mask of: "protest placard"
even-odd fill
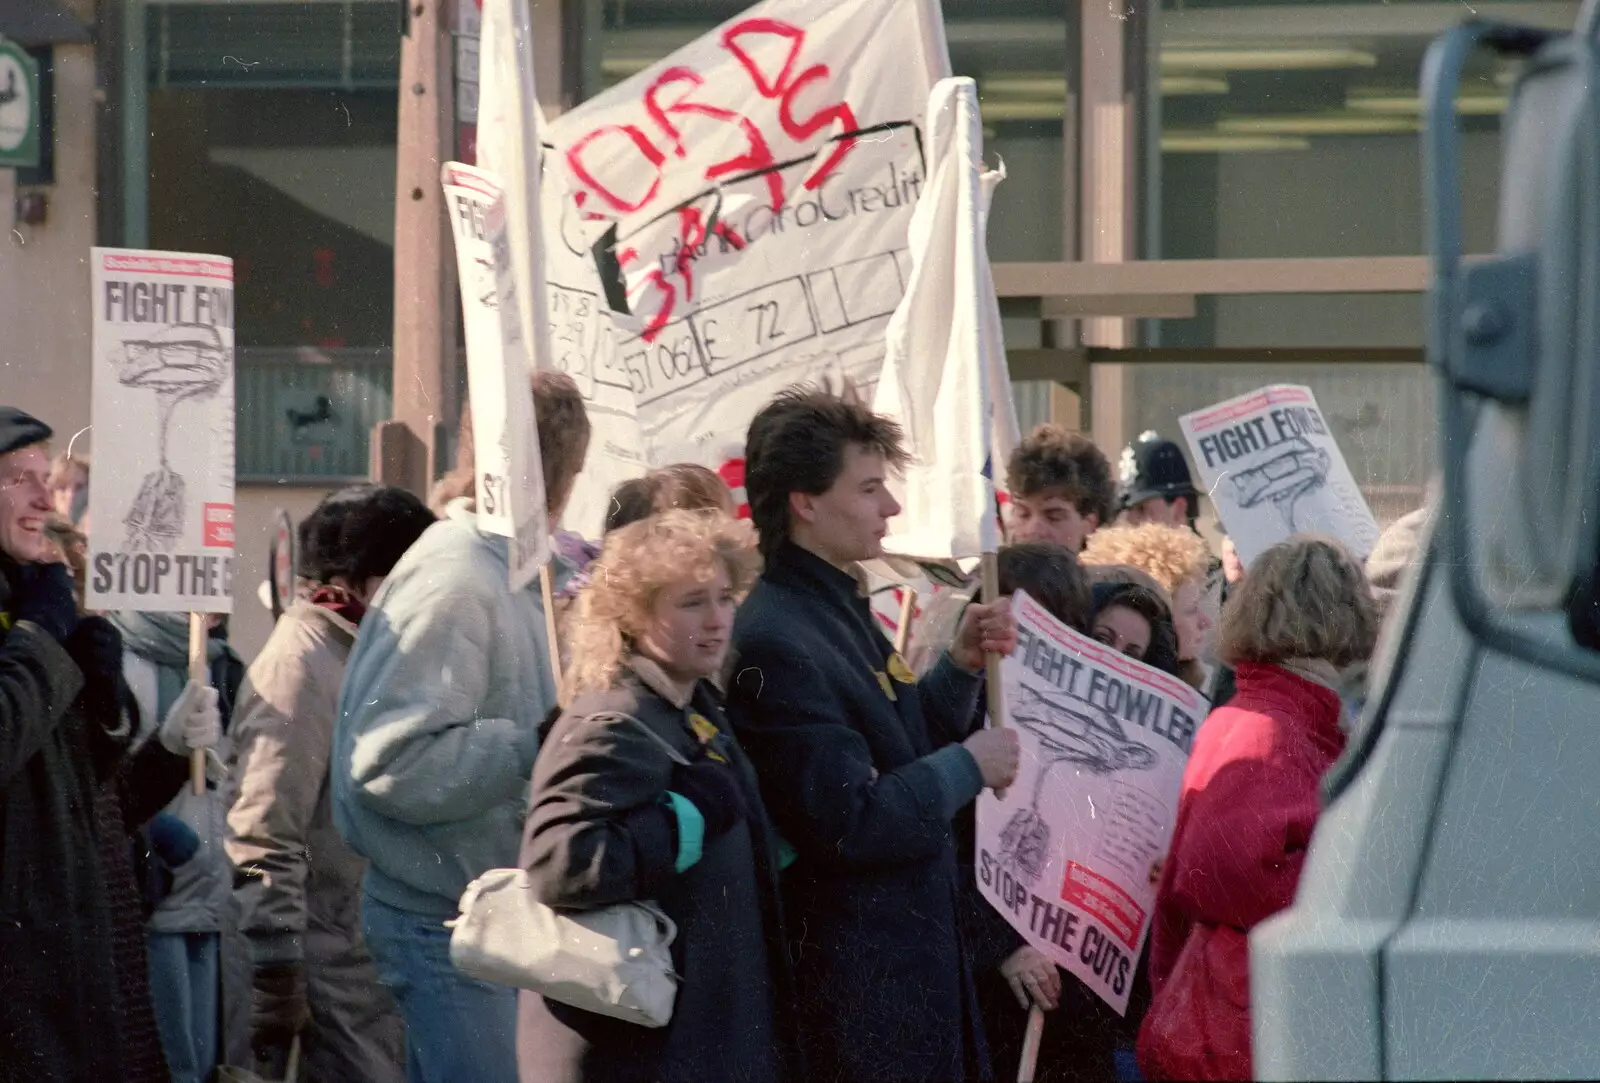
[[[511,539],[511,587],[517,591],[529,583],[550,555],[542,469],[529,383],[530,371],[515,295],[515,275],[511,264],[502,190],[497,178],[487,171],[453,162],[444,164],[441,176],[456,247],[467,352],[469,398],[472,412],[477,512],[481,529]]]
[[[1271,385],[1180,418],[1180,424],[1201,478],[1219,517],[1246,566],[1264,550],[1296,533],[1322,533],[1342,541],[1360,559],[1367,557],[1380,532],[1311,389],[1298,385]]]
[[[221,256],[94,247],[91,251],[92,325],[92,415],[95,462],[91,478],[87,605],[92,610],[231,613],[234,563],[235,402],[233,262]]]
[[[766,0],[624,82],[552,121],[545,132],[547,172],[567,193],[549,235],[596,264],[611,308],[622,317],[614,364],[635,400],[645,455],[653,466],[686,460],[718,468],[741,457],[748,422],[776,391],[796,381],[846,378],[871,397],[884,354],[884,330],[908,280],[907,231],[926,176],[920,127],[930,88],[949,71],[938,7],[932,0]],[[552,286],[569,286],[553,264]]]
[[[976,872],[982,893],[1026,940],[1084,983],[1119,1013],[1126,1011],[1135,968],[1149,928],[1156,895],[1154,868],[1169,846],[1183,771],[1207,702],[1188,685],[1067,628],[1023,592],[1012,597],[1020,642],[1002,666],[1008,726],[1014,726],[1022,747],[1019,779],[1002,800],[987,792],[978,799]]]

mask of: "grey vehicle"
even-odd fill
[[[1600,654],[1593,652],[1600,477],[1600,4],[1586,0],[1576,32],[1564,35],[1484,22],[1468,23],[1434,43],[1424,67],[1426,193],[1430,250],[1436,262],[1428,353],[1439,380],[1443,493],[1418,568],[1413,570],[1379,652],[1370,699],[1345,757],[1324,783],[1326,803],[1292,908],[1259,927],[1250,938],[1255,1070],[1260,1079],[1600,1079]],[[1526,58],[1505,122],[1497,253],[1487,260],[1462,261],[1455,96],[1464,61],[1477,48]]]

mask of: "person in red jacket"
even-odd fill
[[[1361,568],[1337,542],[1297,537],[1263,552],[1222,615],[1221,656],[1237,670],[1237,693],[1227,706],[1214,710],[1199,729],[1184,775],[1173,838],[1162,874],[1151,935],[1150,972],[1154,1000],[1138,1035],[1139,1068],[1151,1079],[1252,1079],[1248,933],[1252,927],[1291,904],[1319,811],[1319,781],[1345,748],[1341,700],[1335,688],[1340,670],[1370,655],[1378,627],[1375,605]]]

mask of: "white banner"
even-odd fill
[[[630,315],[618,323],[614,370],[629,382],[649,463],[696,462],[717,468],[741,457],[749,420],[779,389],[798,381],[845,377],[857,383],[870,400],[882,362],[884,330],[909,280],[907,231],[926,176],[919,126],[933,82],[949,70],[937,4],[930,0],[766,0],[632,78],[549,123],[547,175],[566,190],[558,232],[567,250],[592,264],[595,252],[614,307],[624,303]],[[552,260],[551,282],[570,284]]]
[[[1118,1011],[1125,1013],[1135,970],[1154,908],[1159,866],[1171,841],[1182,778],[1195,732],[1206,711],[1206,700],[1189,686],[1065,627],[1023,592],[1012,597],[1020,643],[1003,667],[1007,724],[1016,728],[1022,747],[1021,772],[1003,801],[987,791],[978,799],[977,872],[982,893],[1023,936]]]
[[[1361,560],[1370,553],[1380,532],[1310,388],[1275,384],[1180,418],[1180,425],[1202,479],[1200,488],[1207,493],[1246,566],[1266,549],[1297,533],[1319,533],[1339,539]]]
[[[646,471],[631,381],[615,355],[616,340],[633,335],[629,321],[619,335],[604,296],[599,270],[576,218],[566,213],[564,176],[527,165],[534,161],[545,125],[534,94],[534,68],[527,0],[502,0],[490,3],[483,17],[480,57],[481,92],[477,136],[479,162],[506,181],[506,214],[511,226],[511,259],[518,283],[518,314],[523,326],[545,325],[531,358],[533,365],[560,369],[573,377],[585,399],[592,434],[585,464],[563,518],[567,526],[590,538],[600,537],[612,490],[622,481]]]
[[[211,255],[91,248],[94,469],[91,473],[88,608],[96,610],[231,613],[234,554],[235,413],[234,288],[232,259]]]
[[[902,555],[938,559],[970,558],[997,551],[1000,543],[994,464],[1005,464],[1017,442],[1017,426],[986,243],[987,214],[993,191],[1004,174],[984,170],[976,82],[966,77],[939,81],[930,95],[924,132],[929,150],[929,183],[911,219],[909,242],[912,267],[906,295],[890,321],[874,409],[902,422],[912,459],[902,486],[904,513],[891,522],[885,549]]]
[[[455,241],[461,290],[476,464],[475,480],[478,521],[483,530],[513,539],[511,584],[514,591],[528,584],[548,557],[548,531],[543,480],[524,343],[515,302],[515,277],[510,265],[501,187],[496,177],[486,171],[452,162],[442,168],[442,181]]]

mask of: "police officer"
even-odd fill
[[[1195,487],[1183,452],[1176,443],[1162,438],[1153,430],[1147,430],[1122,451],[1119,463],[1120,490],[1119,495],[1120,521],[1128,526],[1148,523],[1193,528],[1198,511],[1199,495]]]

